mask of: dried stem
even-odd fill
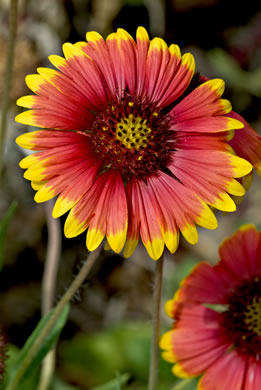
[[[57,274],[61,251],[61,229],[59,220],[52,217],[52,210],[55,202],[51,200],[45,204],[48,233],[48,244],[45,264],[42,287],[42,316],[46,315],[51,310],[53,306],[56,282]],[[48,390],[55,368],[55,348],[48,352],[48,353],[43,361],[40,380],[38,390]]]
[[[163,254],[160,259],[156,261],[155,275],[153,297],[153,304],[152,325],[153,323],[152,338],[151,357],[150,364],[149,377],[148,390],[157,390],[158,378],[159,351],[160,327],[160,318],[161,300],[162,290],[163,268],[163,263],[164,259]]]
[[[42,292],[42,314],[43,316],[49,312],[52,308],[54,299],[56,280],[59,262],[61,251],[61,229],[59,220],[52,217],[52,211],[55,201],[51,200],[46,203],[46,213],[48,233],[48,244],[46,258],[44,273],[43,277]]]
[[[7,53],[5,73],[3,90],[2,99],[2,109],[0,129],[0,178],[3,170],[4,152],[4,144],[6,132],[6,127],[7,117],[9,102],[9,95],[11,84],[13,65],[14,53],[16,32],[17,18],[17,6],[18,0],[10,0],[10,11],[9,34]]]

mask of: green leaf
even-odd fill
[[[228,311],[228,305],[220,304],[211,304],[205,303],[202,305],[214,311],[220,313],[224,313],[222,312]]]
[[[123,374],[121,375],[117,375],[117,376],[114,380],[110,381],[103,385],[94,388],[91,390],[122,390],[123,388],[122,386],[126,384],[130,378],[130,375],[128,374]]]
[[[37,367],[48,352],[50,350],[54,347],[65,324],[68,316],[69,310],[69,304],[67,304],[64,309],[60,316],[40,347],[38,351],[24,373],[22,378],[20,378],[20,383],[28,377],[36,367]],[[38,337],[47,322],[52,314],[52,311],[42,318],[33,332],[27,340],[24,346],[20,351],[10,370],[8,380],[8,386],[10,386],[18,372],[21,368],[25,359],[26,359]]]
[[[6,213],[0,222],[0,271],[1,271],[3,266],[4,260],[4,243],[5,237],[9,223],[17,207],[17,201],[13,201]]]
[[[19,353],[19,349],[15,346],[9,343],[8,348],[8,357],[6,361],[6,366],[4,374],[3,382],[1,382],[0,388],[1,390],[5,390],[7,388],[7,384],[10,370],[11,370],[16,360]],[[19,390],[36,390],[39,379],[39,369],[35,369],[31,374],[30,377],[21,384],[19,384],[18,389]]]

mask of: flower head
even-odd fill
[[[179,240],[179,231],[192,245],[197,242],[198,236],[195,224],[212,229],[217,227],[216,219],[208,205],[226,211],[235,211],[235,204],[228,194],[243,196],[245,190],[235,178],[241,177],[250,172],[252,167],[247,161],[232,154],[227,143],[227,131],[243,128],[243,124],[236,119],[225,116],[232,109],[229,101],[221,98],[225,83],[219,79],[210,80],[196,87],[191,82],[195,68],[194,57],[190,54],[181,55],[178,46],[173,44],[168,47],[162,39],[156,37],[150,41],[144,28],[138,27],[136,41],[122,28],[107,37],[106,41],[96,32],[87,32],[87,42],[63,45],[64,58],[54,55],[49,57],[50,61],[57,69],[38,68],[38,75],[28,75],[25,82],[35,94],[18,99],[18,105],[32,109],[17,115],[17,122],[45,129],[18,136],[17,142],[20,146],[39,152],[22,159],[20,166],[27,169],[25,176],[36,190],[35,201],[44,202],[58,195],[52,216],[58,217],[70,210],[65,225],[65,235],[70,238],[87,230],[87,246],[89,250],[95,250],[106,236],[109,245],[116,252],[120,252],[125,244],[124,254],[127,258],[132,254],[140,237],[152,259],[160,258],[165,244],[172,253],[176,250]]]
[[[175,319],[173,329],[162,336],[161,345],[164,350],[163,356],[166,360],[175,363],[173,371],[177,376],[186,377],[203,375],[198,385],[198,390],[259,390],[261,385],[261,243],[261,232],[257,232],[253,225],[245,225],[230,238],[224,241],[220,248],[220,255],[221,259],[217,265],[213,267],[203,262],[198,265],[182,283],[174,298],[166,303],[166,309],[169,316]]]

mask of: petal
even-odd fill
[[[92,166],[92,162],[87,159],[82,163],[78,163],[74,161],[68,164],[66,171],[64,173],[64,166],[62,163],[62,170],[58,170],[56,165],[52,171],[54,173],[48,176],[48,168],[45,168],[42,173],[42,177],[43,177],[49,180],[39,189],[35,195],[34,200],[39,203],[44,202],[51,199],[57,195],[62,192],[67,194],[72,185],[76,186],[73,191],[74,193],[63,206],[63,213],[69,210],[84,194],[92,184],[99,169],[99,163]],[[29,170],[25,173],[25,177],[28,178],[29,174],[27,173]],[[59,217],[61,214],[61,207],[59,211]],[[67,210],[64,210],[66,204]],[[32,173],[30,170],[30,174],[32,177]],[[57,205],[56,208],[57,211]]]
[[[157,210],[156,199],[149,196],[148,191],[144,182],[140,181],[133,180],[127,184],[128,190],[127,188],[128,197],[130,197],[132,210],[130,215],[137,220],[133,224],[135,226],[140,226],[140,233],[142,241],[147,250],[149,255],[152,259],[157,260],[161,255],[163,251],[164,247],[164,242],[162,236],[162,234],[157,216]],[[133,239],[129,232],[128,234],[128,238]]]
[[[147,183],[147,188],[151,187],[150,188],[150,192],[151,196],[155,198],[155,202],[157,206],[157,214],[164,241],[167,247],[171,253],[174,253],[177,249],[179,242],[179,232],[175,220],[172,216],[171,204],[165,202],[162,196],[162,191],[164,191],[164,188],[161,183],[157,178],[151,178]]]
[[[63,146],[77,144],[81,144],[81,143],[85,144],[89,142],[88,137],[84,134],[79,132],[79,133],[63,131],[58,131],[43,130],[39,131],[35,131],[26,133],[19,136],[16,140],[17,144],[22,147],[26,149],[33,150],[45,150],[52,149],[56,146]]]
[[[242,279],[251,278],[261,275],[261,269],[260,258],[258,248],[261,242],[261,233],[256,231],[256,228],[252,225],[244,225],[233,236],[223,242],[219,250],[221,260],[217,269],[220,274],[225,280],[227,278],[232,281],[227,283],[239,284]]]
[[[202,134],[198,133],[190,132],[184,132],[178,131],[180,132],[175,133],[175,147],[177,150],[180,149],[204,150],[208,150],[230,151],[230,149],[227,143],[227,134],[222,132],[218,133],[205,133],[203,137]]]
[[[97,99],[97,95],[93,94],[84,83],[79,73],[77,79],[72,79],[73,75],[73,67],[66,64],[65,68],[60,67],[67,70],[68,75],[62,73],[49,68],[38,68],[39,75],[30,75],[26,77],[26,82],[29,88],[39,96],[32,96],[31,98],[19,99],[17,104],[32,108],[32,110],[26,111],[16,116],[16,120],[21,123],[34,126],[59,129],[68,130],[85,130],[89,128],[93,120],[93,115],[91,111],[101,104]],[[95,101],[97,104],[93,104]]]
[[[91,251],[96,249],[100,244],[106,234],[111,248],[117,252],[121,250],[125,242],[127,227],[127,212],[126,201],[122,180],[119,174],[108,171],[98,177],[90,189],[78,202],[72,209],[69,214],[65,223],[65,236],[70,237],[77,236],[89,227],[86,240],[87,248]]]
[[[161,94],[161,89],[163,80],[169,61],[170,56],[169,52],[168,47],[164,40],[160,38],[154,38],[150,43],[147,57],[146,66],[146,94],[151,101],[158,101]],[[174,73],[173,71],[172,77]]]
[[[181,96],[186,89],[189,85],[194,73],[195,69],[195,61],[193,56],[189,53],[184,54],[181,58],[181,62],[179,59],[180,55],[180,51],[177,45],[171,45],[169,48],[170,56],[170,60],[164,76],[160,90],[161,93],[159,103],[162,107],[166,107],[172,103]]]
[[[234,211],[236,207],[232,199],[225,193],[228,192],[237,195],[243,195],[245,192],[244,188],[232,178],[243,175],[251,169],[251,165],[245,160],[241,161],[237,157],[222,151],[195,150],[187,148],[186,150],[176,150],[173,162],[169,167],[175,176],[188,188],[194,191],[204,201],[218,209],[225,211]]]
[[[137,213],[139,209],[138,199],[135,195],[136,190],[136,185],[134,182],[133,186],[131,180],[126,186],[126,190],[128,213],[128,227],[126,244],[124,248],[124,252],[123,253],[124,257],[130,257],[134,251],[137,245],[139,240],[140,226],[140,219]]]
[[[198,385],[199,390],[226,390],[230,389],[237,390],[242,390],[243,386],[244,378],[246,370],[247,359],[239,355],[236,351],[233,351],[228,353],[223,356],[209,368],[200,381]]]
[[[86,169],[85,169],[77,175],[71,176],[67,183],[66,187],[64,187],[56,201],[53,210],[52,214],[54,218],[57,218],[64,214],[74,206],[78,203],[78,202],[85,194],[90,188],[93,183],[100,168],[100,163],[96,163],[98,164],[88,165],[86,163]]]
[[[261,387],[261,368],[260,361],[255,359],[256,358],[250,358],[248,362],[247,371],[244,384],[243,390],[259,390]]]
[[[66,58],[66,66],[60,66],[59,69],[61,72],[71,78],[77,88],[84,93],[95,106],[100,107],[106,106],[107,101],[111,96],[107,89],[107,84],[101,71],[99,67],[94,60],[85,53],[82,49],[75,46],[69,43],[65,43],[63,46],[63,50]]]
[[[111,248],[114,252],[119,253],[122,249],[124,245],[126,240],[127,228],[127,206],[126,195],[122,179],[119,174],[114,172],[114,174],[112,177],[113,183],[113,187],[111,190],[111,197],[109,201],[108,206],[106,225],[106,236],[109,244]],[[91,225],[95,223],[92,221]]]
[[[198,235],[194,224],[196,223],[204,227],[214,229],[217,225],[216,219],[214,215],[206,205],[206,204],[199,199],[192,191],[177,180],[163,173],[162,172],[158,178],[158,187],[163,195],[164,203],[172,206],[168,210],[171,219],[173,219],[187,241],[192,244],[196,243],[198,239]]]
[[[106,38],[106,43],[110,56],[113,66],[115,72],[116,82],[117,88],[115,92],[119,97],[121,97],[127,85],[126,77],[125,76],[125,72],[123,64],[119,50],[118,39],[119,41],[118,34],[116,33],[112,33]]]
[[[119,28],[117,31],[117,39],[119,54],[122,63],[125,76],[126,83],[128,87],[130,94],[135,95],[136,91],[136,73],[139,71],[136,68],[136,44],[133,38],[123,29]]]
[[[212,364],[214,363],[224,354],[228,347],[228,345],[223,343],[223,342],[218,329],[198,329],[196,330],[178,329],[173,331],[172,338],[172,350],[174,355],[178,361],[177,365],[172,369],[175,375],[183,377],[199,375],[204,371]]]
[[[203,304],[212,303],[217,304],[221,304],[226,303],[225,297],[227,292],[225,287],[227,287],[213,267],[206,263],[201,262],[201,263],[197,265],[189,275],[181,282],[181,286],[177,295],[175,295],[173,300],[171,300],[172,304],[172,308],[171,313],[172,317],[176,316],[176,311],[175,307],[178,303],[187,302]],[[215,286],[215,289],[212,288]]]
[[[127,246],[130,239],[130,245],[137,243],[139,230],[140,230],[141,238],[151,257],[157,260],[163,252],[164,242],[172,253],[177,249],[179,238],[178,229],[181,231],[186,240],[192,244],[197,242],[198,236],[195,223],[208,228],[213,229],[217,226],[216,218],[207,205],[195,196],[193,192],[189,190],[179,182],[162,172],[159,177],[152,177],[148,179],[146,183],[142,182],[134,181],[129,182],[126,188],[128,200],[129,220],[129,229],[127,237]]]
[[[220,79],[214,79],[206,82],[202,84],[185,97],[174,107],[170,113],[173,117],[173,123],[176,123],[208,116],[221,115],[231,111],[231,105],[228,101],[220,99],[221,95],[223,94],[224,88],[224,81]],[[239,124],[239,126],[243,126]]]
[[[136,92],[137,96],[143,96],[145,89],[144,84],[145,86],[146,73],[145,68],[146,70],[146,66],[145,66],[149,47],[149,43],[150,43],[147,31],[142,27],[138,27],[136,35],[137,46],[136,57],[137,80],[136,85]]]
[[[92,31],[91,32],[87,32],[86,37],[88,43],[84,42],[77,42],[74,46],[80,47],[82,51],[84,51],[87,55],[93,59],[99,68],[104,77],[106,81],[108,90],[113,97],[117,89],[117,85],[116,76],[111,57],[110,56],[108,48],[104,40],[101,35],[96,32]]]
[[[72,133],[68,137],[68,132],[42,131],[38,132],[28,133],[18,137],[17,142],[21,145],[33,149],[46,149],[41,152],[36,153],[27,157],[21,161],[20,166],[23,168],[28,168],[25,174],[25,178],[35,181],[45,181],[60,175],[68,177],[67,170],[72,174],[80,169],[85,169],[97,162],[97,158],[93,153],[90,146],[90,142],[88,137],[82,134]],[[56,138],[57,133],[61,134]],[[47,137],[43,136],[47,133]]]
[[[172,300],[172,316],[175,320],[174,327],[175,325],[175,329],[182,329],[193,330],[195,331],[205,329],[218,329],[220,321],[220,314],[217,312],[204,306],[204,304],[195,303],[190,303],[188,299],[183,302],[177,298]],[[213,303],[215,293],[210,299]]]
[[[194,119],[189,119],[181,121],[176,121],[176,118],[172,123],[172,129],[176,131],[190,132],[209,133],[223,132],[223,131],[235,129],[239,129],[243,127],[242,123],[235,119],[222,116],[215,116],[211,117],[202,117]]]

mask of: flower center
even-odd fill
[[[103,111],[97,114],[91,129],[90,138],[93,144],[93,148],[103,162],[103,170],[114,169],[121,173],[125,182],[134,177],[146,181],[146,178],[152,175],[157,175],[159,171],[166,171],[167,167],[171,160],[174,149],[174,141],[175,133],[169,129],[170,118],[165,114],[153,103],[148,102],[138,97],[132,97],[127,93],[119,100],[108,104],[107,108]]]
[[[247,324],[248,330],[252,331],[258,335],[260,338],[261,336],[261,297],[254,297],[251,304],[247,306],[247,310],[245,312],[245,323]]]
[[[151,133],[151,129],[146,124],[148,119],[143,119],[139,116],[135,118],[133,114],[130,114],[129,116],[123,119],[117,123],[116,132],[116,139],[120,140],[121,144],[126,146],[127,149],[131,149],[135,148],[138,152],[141,147],[147,147],[148,142],[151,137],[149,134]]]
[[[228,310],[221,314],[221,325],[224,331],[225,339],[226,337],[230,343],[232,341],[233,345],[242,352],[251,355],[256,356],[261,353],[261,279],[256,276],[253,280],[247,281],[233,291],[228,297]]]

